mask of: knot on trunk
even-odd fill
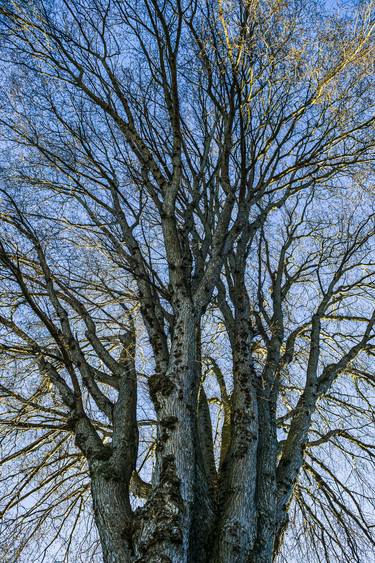
[[[175,386],[171,379],[164,375],[154,374],[148,378],[148,384],[151,398],[157,410],[160,408],[160,403],[161,399],[169,396],[172,392]]]
[[[173,455],[167,455],[162,458],[159,484],[155,488],[151,494],[145,506],[137,511],[135,529],[137,530],[136,547],[138,557],[136,563],[148,563],[152,561],[159,562],[168,560],[162,558],[166,545],[181,545],[183,537],[181,522],[181,514],[183,510],[183,501],[180,492],[180,481],[176,473],[175,460]]]

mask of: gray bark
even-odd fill
[[[248,560],[255,539],[256,529],[256,509],[255,496],[257,447],[258,439],[258,416],[253,365],[250,350],[251,333],[247,319],[238,319],[236,326],[236,347],[234,351],[234,388],[232,398],[231,429],[231,440],[228,452],[222,468],[222,480],[219,501],[219,531],[211,561],[222,561],[228,563]]]
[[[196,344],[195,339],[196,323],[191,304],[186,300],[180,307],[178,316],[174,329],[174,335],[168,369],[165,375],[155,375],[150,383],[151,394],[157,407],[160,430],[158,449],[158,475],[155,491],[138,515],[138,523],[137,554],[140,561],[176,561],[176,563],[187,561],[188,556],[195,494],[196,452],[195,410],[197,391],[195,378],[196,368]]]
[[[98,530],[103,552],[104,563],[129,563],[134,560],[132,555],[132,527],[131,510],[124,483],[120,476],[116,476],[113,466],[107,461],[95,461],[91,467],[91,488],[95,519]]]

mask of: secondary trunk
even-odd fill
[[[219,511],[218,515],[219,527],[215,543],[215,548],[211,556],[211,562],[222,561],[226,563],[236,563],[240,561],[247,561],[255,539],[256,529],[256,505],[255,501],[258,430],[258,417],[254,376],[254,372],[250,350],[250,343],[251,335],[249,325],[246,318],[238,318],[236,326],[235,347],[233,355],[234,388],[232,396],[230,445],[225,459],[222,465],[222,473],[219,477]]]

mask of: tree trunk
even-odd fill
[[[138,557],[137,561],[148,562],[169,561],[179,563],[188,562],[192,548],[198,555],[195,561],[199,561],[205,549],[199,543],[207,540],[208,535],[205,531],[205,526],[209,526],[209,516],[203,517],[202,509],[210,507],[209,494],[205,468],[199,453],[199,442],[197,434],[197,401],[198,395],[196,334],[197,320],[191,303],[187,299],[180,303],[178,316],[175,324],[168,369],[166,375],[155,375],[150,380],[150,390],[156,409],[160,427],[157,460],[157,474],[154,490],[144,508],[140,510],[137,517],[136,548]],[[192,540],[192,529],[196,534],[199,542]],[[200,503],[196,503],[197,494],[200,494]]]
[[[90,465],[91,481],[91,489],[95,519],[98,530],[103,552],[103,557],[104,563],[129,563],[133,560],[132,537],[132,520],[131,509],[129,501],[128,492],[121,477],[117,476],[112,464],[108,461],[102,461],[96,460]]]
[[[254,548],[247,563],[270,563],[273,557],[276,527],[275,519],[276,507],[276,474],[277,446],[275,414],[273,408],[269,395],[265,389],[260,389],[258,397],[259,429],[259,436],[257,458],[256,500],[257,512],[257,534]]]
[[[246,318],[238,318],[236,326],[235,350],[233,351],[234,379],[234,388],[232,398],[231,427],[231,440],[229,449],[223,465],[219,495],[220,499],[219,506],[219,528],[216,540],[216,545],[211,558],[212,563],[216,562],[235,563],[247,561],[254,543],[256,531],[256,505],[255,500],[258,430],[258,415],[254,379],[255,373],[253,367],[250,349],[251,335],[249,324]]]
[[[230,438],[227,453],[217,472],[214,462],[211,425],[206,397],[198,376],[199,348],[197,341],[197,319],[190,301],[186,300],[180,304],[172,338],[169,364],[166,374],[157,374],[149,379],[150,390],[159,423],[156,468],[151,492],[144,506],[132,514],[128,499],[130,473],[123,479],[115,473],[120,461],[112,455],[109,460],[95,460],[90,466],[95,516],[103,549],[104,563],[271,563],[276,532],[275,520],[276,484],[276,445],[275,422],[269,398],[269,389],[259,391],[250,351],[251,333],[247,319],[238,319],[236,327],[236,344],[233,356],[234,374],[234,388],[231,400]]]

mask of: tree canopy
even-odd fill
[[[108,0],[0,1],[1,68],[0,121],[3,134],[0,195],[0,316],[1,556],[3,561],[54,561],[259,563],[278,561],[368,561],[374,549],[373,518],[375,299],[374,239],[372,45],[371,2],[348,5],[342,10],[308,1],[248,0]]]

